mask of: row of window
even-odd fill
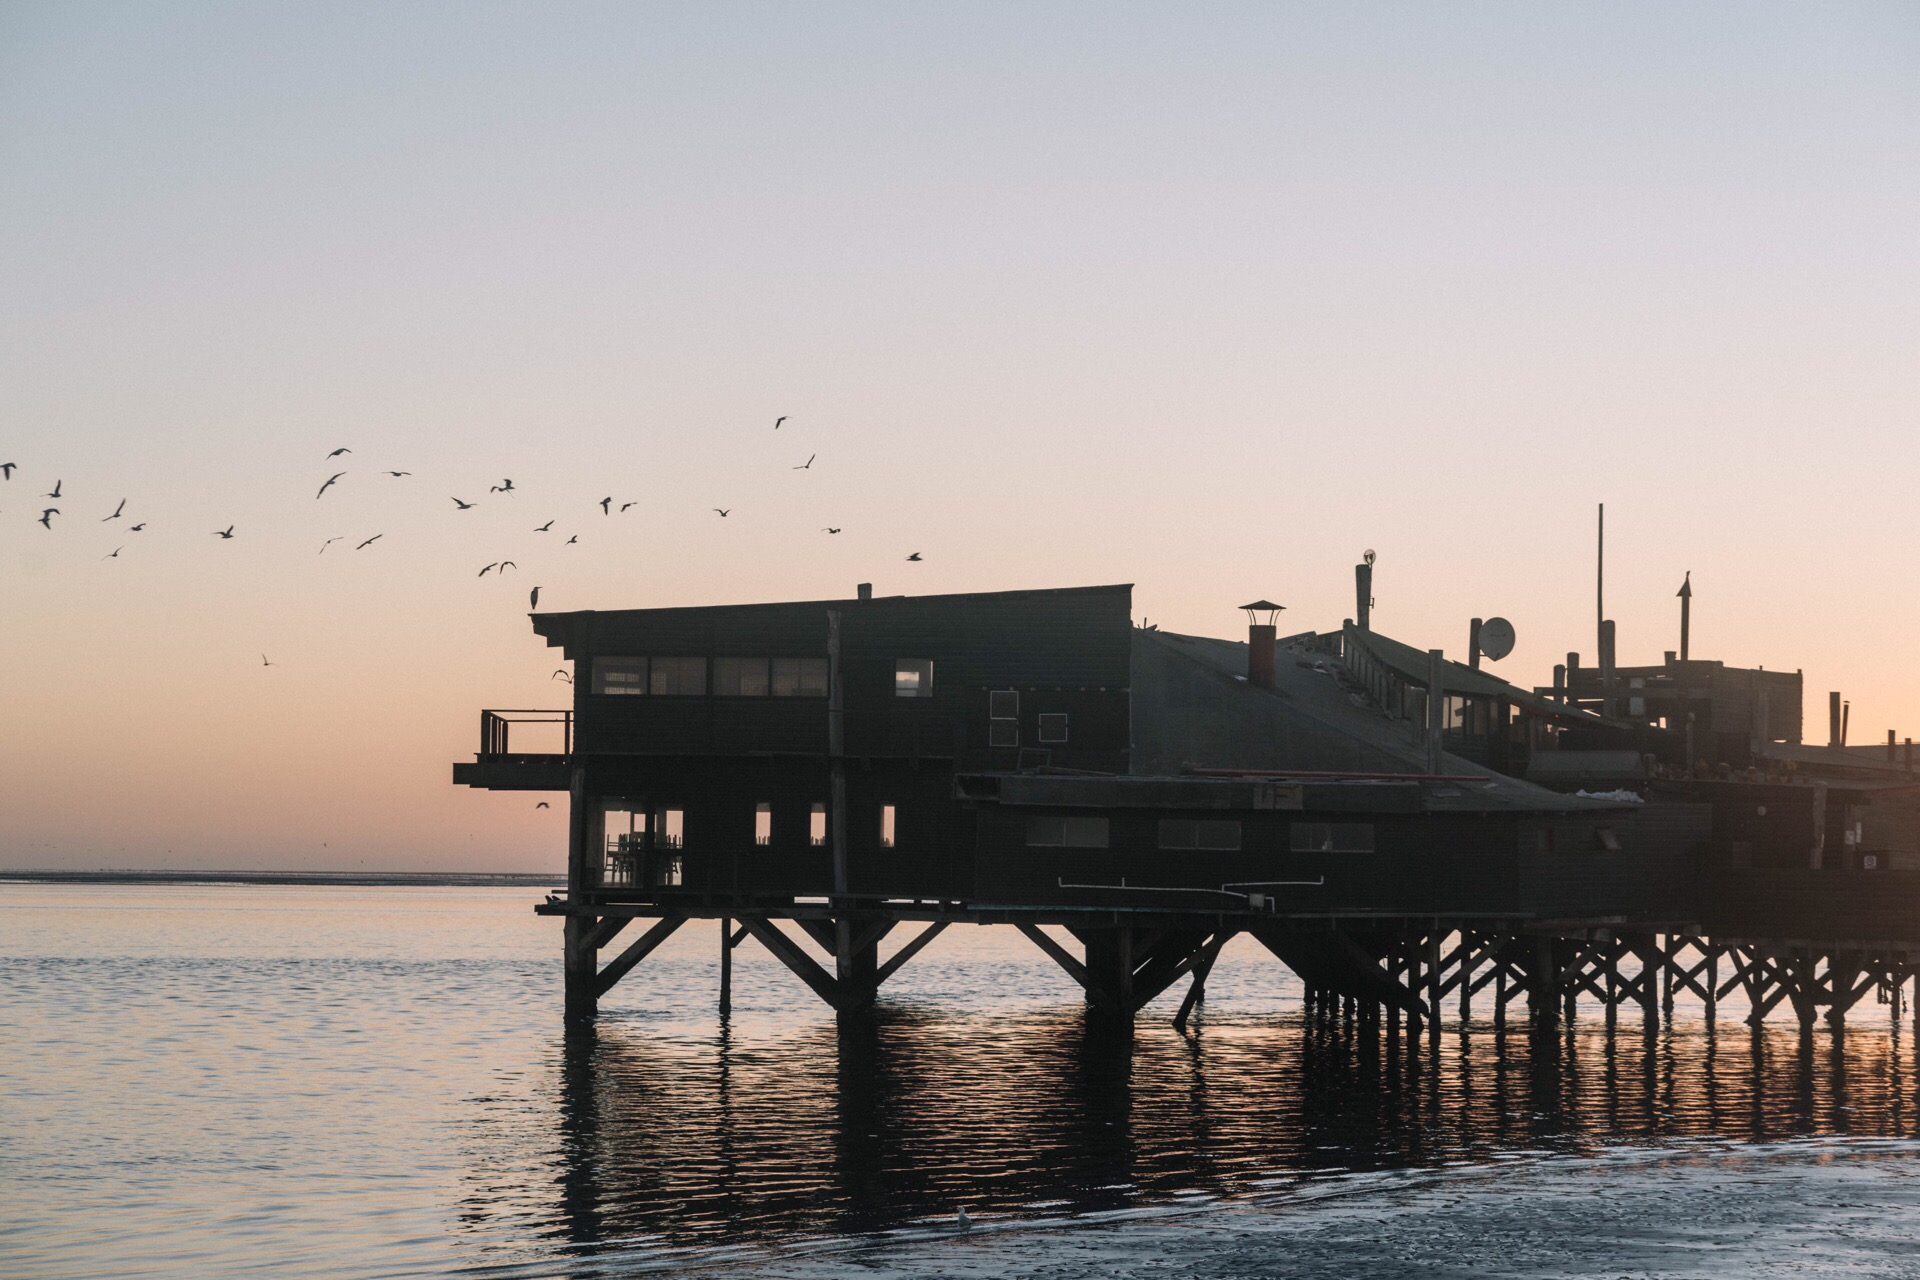
[[[709,660],[702,656],[659,655],[594,658],[592,691],[597,694],[675,696],[778,697],[824,697],[828,695],[829,667],[826,658],[786,657],[721,657],[711,660],[711,688],[708,679]],[[923,698],[933,695],[933,661],[929,659],[900,659],[895,662],[894,691],[896,697]]]
[[[1239,851],[1242,847],[1242,824],[1237,820],[1176,818],[1157,821],[1157,847],[1162,850]],[[1031,847],[1104,848],[1110,847],[1110,820],[1105,817],[1062,815],[1037,815],[1027,819],[1026,844]],[[1291,824],[1289,847],[1292,852],[1367,853],[1375,850],[1373,824],[1360,823],[1295,823]]]

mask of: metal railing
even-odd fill
[[[562,755],[572,755],[573,727],[573,713],[571,709],[552,710],[540,709],[489,709],[481,711],[480,732],[480,756],[512,755],[510,744],[510,728],[516,724],[560,724],[562,731]]]

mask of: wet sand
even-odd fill
[[[1920,1277],[1920,1149],[1909,1143],[1821,1142],[1693,1151],[1623,1152],[1590,1159],[1548,1159],[1432,1173],[1337,1179],[1277,1202],[1225,1204],[1156,1216],[1008,1228],[991,1223],[797,1256],[760,1258],[702,1274],[820,1280],[950,1277],[956,1280],[1076,1280],[1097,1277],[1209,1280],[1363,1276],[1373,1280],[1485,1277],[1729,1278],[1783,1276]]]

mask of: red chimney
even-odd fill
[[[1277,614],[1285,608],[1264,599],[1240,607],[1249,615],[1249,649],[1247,678],[1249,685],[1270,690],[1275,687],[1276,665]],[[1260,614],[1265,616],[1265,622],[1260,620]]]

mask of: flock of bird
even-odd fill
[[[334,472],[321,483],[314,495],[315,501],[324,500],[329,490],[352,472],[350,468]],[[508,570],[519,568],[513,560],[503,559],[482,566],[476,576],[484,577],[491,573],[503,577]],[[55,517],[66,518],[60,505],[44,506],[36,522],[51,533]],[[121,498],[110,514],[98,519],[102,523],[124,520],[129,499]],[[489,489],[490,494],[511,495],[519,492],[511,478],[504,478]],[[64,480],[57,477],[44,497],[56,503],[63,501]],[[0,463],[0,483],[12,483],[18,463]],[[236,539],[236,525],[230,523],[223,529],[212,530],[209,535],[224,540]],[[375,533],[354,545],[353,551],[364,551],[385,537],[385,533]],[[610,494],[597,502],[604,516],[613,517],[616,498]],[[336,462],[354,451],[344,445],[326,454],[326,462]],[[472,510],[479,504],[450,495],[457,513]],[[349,540],[346,534],[327,538],[318,549],[322,555],[335,543]],[[396,481],[414,476],[407,470],[384,470],[383,475]],[[149,526],[145,519],[124,526],[129,534],[143,533]],[[543,535],[554,532],[555,519],[549,519],[531,531]],[[529,592],[529,607],[537,610],[541,587],[535,584]],[[813,452],[804,463],[790,467],[794,470],[811,471],[818,455]],[[122,544],[101,558],[118,559],[129,544]],[[729,518],[734,508],[710,508],[719,518]],[[618,513],[623,514],[639,504],[635,501],[620,502]],[[922,554],[918,550],[904,557],[907,562],[923,562]],[[842,532],[842,526],[826,526],[821,531],[831,536]],[[778,416],[772,429],[779,431],[790,415]],[[577,545],[580,535],[572,533],[562,545]],[[275,666],[262,654],[262,665]]]

